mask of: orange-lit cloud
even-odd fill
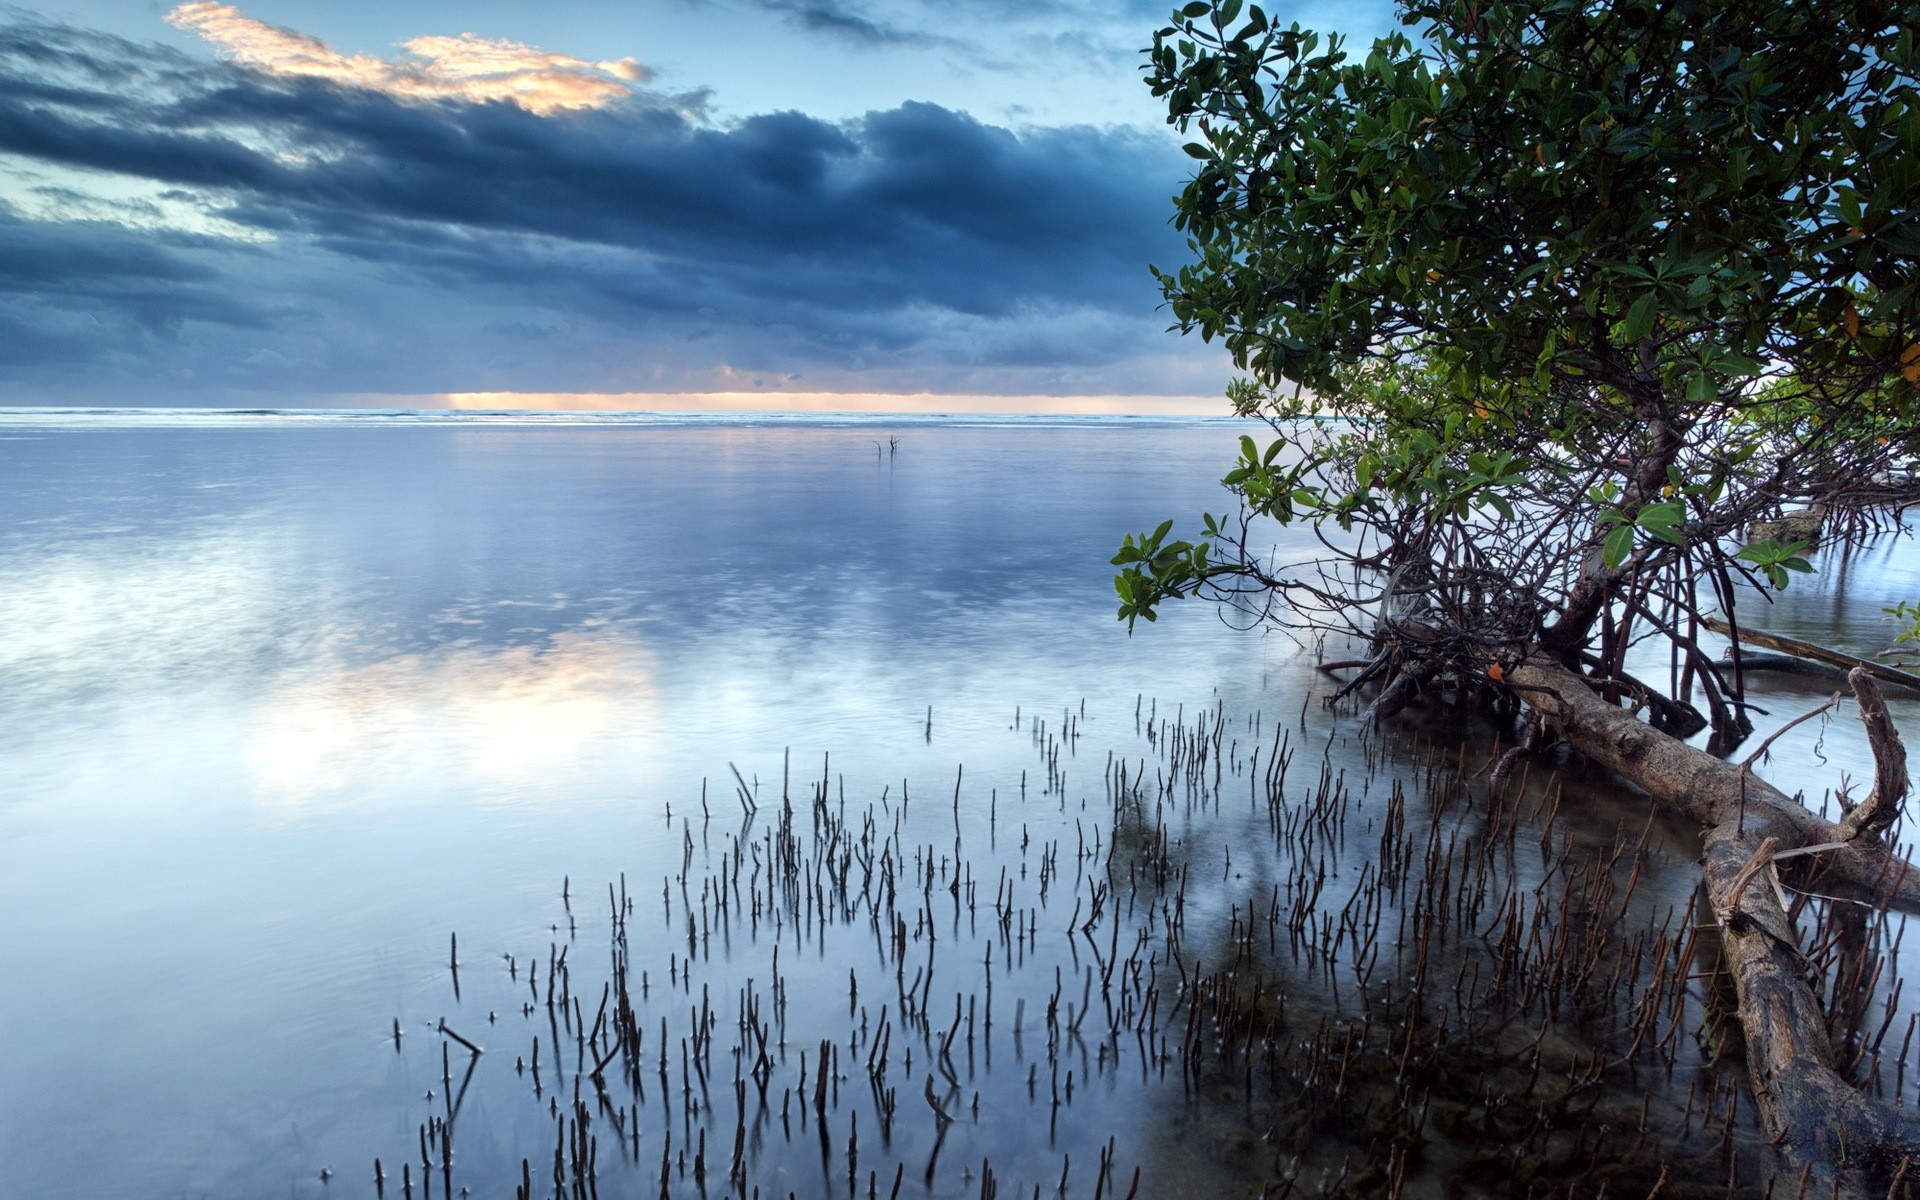
[[[268,24],[213,0],[195,0],[172,9],[165,18],[176,27],[198,34],[235,61],[271,75],[315,77],[409,99],[453,99],[473,102],[507,100],[541,116],[563,110],[601,107],[627,97],[648,77],[647,69],[631,58],[594,62],[503,39],[486,39],[473,34],[415,37],[399,44],[406,56],[395,62],[368,54],[345,54],[312,35]]]
[[[414,405],[479,410],[708,412],[839,412],[1087,415],[1106,414],[1200,416],[1228,415],[1231,410],[1220,396],[1104,395],[1022,395],[752,391],[748,392],[632,393],[544,393],[520,392],[452,393],[411,398]]]

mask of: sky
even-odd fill
[[[1173,333],[1147,265],[1176,266],[1185,251],[1168,218],[1189,162],[1140,77],[1140,52],[1167,15],[1161,0],[392,0],[69,1],[0,9],[0,404],[1216,412],[1231,367],[1220,349]],[[1276,18],[1367,39],[1391,26],[1386,3],[1277,2]]]

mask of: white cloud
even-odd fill
[[[416,37],[399,44],[406,55],[396,62],[367,54],[345,54],[312,35],[268,24],[213,0],[193,0],[168,12],[168,22],[200,36],[240,63],[272,75],[314,77],[412,99],[507,100],[541,116],[562,110],[602,107],[627,97],[650,73],[632,58],[594,62],[509,40],[483,38],[473,34]]]

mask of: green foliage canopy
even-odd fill
[[[1825,385],[1870,389],[1892,371],[1920,378],[1915,319],[1920,288],[1920,96],[1915,89],[1920,4],[1768,0],[1656,0],[1403,3],[1402,20],[1421,36],[1391,35],[1355,62],[1336,39],[1273,26],[1259,6],[1195,0],[1154,38],[1150,80],[1199,167],[1177,204],[1196,261],[1159,276],[1180,326],[1224,340],[1244,370],[1322,391],[1339,387],[1338,368],[1363,357],[1417,348],[1446,362],[1464,383],[1578,377],[1632,396],[1703,402],[1780,363]]]
[[[1241,523],[1208,516],[1201,541],[1174,538],[1171,524],[1127,539],[1116,558],[1122,619],[1152,618],[1163,599],[1195,594],[1343,619],[1390,651],[1469,676],[1519,645],[1539,644],[1577,663],[1602,626],[1601,670],[1617,670],[1635,622],[1660,631],[1710,676],[1689,631],[1707,600],[1731,612],[1739,580],[1776,587],[1810,566],[1802,541],[1766,535],[1729,546],[1730,537],[1792,502],[1814,505],[1850,537],[1920,498],[1913,474],[1920,381],[1920,54],[1920,0],[1797,3],[1790,0],[1402,1],[1403,33],[1377,41],[1364,59],[1236,0],[1194,0],[1154,40],[1148,78],[1198,166],[1175,206],[1192,261],[1157,275],[1179,328],[1223,341],[1247,376],[1229,389],[1236,411],[1268,420],[1278,439],[1247,439],[1226,484],[1244,501]],[[1277,570],[1249,536],[1252,518],[1308,522],[1330,551],[1316,571]]]

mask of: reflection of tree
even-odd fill
[[[1664,866],[1677,844],[1601,783],[1554,777],[1488,805],[1469,784],[1485,759],[1389,740],[1367,745],[1348,782],[1333,765],[1305,792],[1271,799],[1266,852],[1238,838],[1234,858],[1250,878],[1223,881],[1216,863],[1207,876],[1135,797],[1121,803],[1114,879],[1166,880],[1156,912],[1198,912],[1202,893],[1230,897],[1225,913],[1160,931],[1159,986],[1173,999],[1162,1017],[1167,1059],[1182,1088],[1155,1093],[1150,1178],[1207,1178],[1220,1195],[1332,1194],[1371,1197],[1439,1187],[1449,1194],[1646,1194],[1727,1194],[1730,1175],[1762,1188],[1772,1162],[1748,1115],[1734,1121],[1740,1077],[1715,1065],[1685,1070],[1684,1055],[1705,1012],[1688,992],[1689,964],[1713,956]],[[1354,794],[1381,777],[1360,773],[1368,762],[1422,781],[1392,783],[1384,804]]]

